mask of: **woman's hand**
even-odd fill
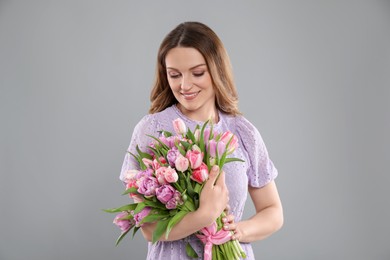
[[[236,240],[240,241],[241,236],[242,238],[242,233],[239,227],[239,223],[235,223],[235,216],[231,214],[227,214],[227,216],[223,218],[222,217],[223,225],[223,229],[227,231],[232,231],[233,233],[232,237],[231,238],[232,240]]]
[[[228,200],[228,190],[225,184],[225,175],[222,171],[217,180],[219,172],[219,166],[214,166],[209,174],[209,178],[206,182],[200,196],[200,202],[198,210],[189,213],[172,228],[167,239],[164,234],[160,239],[162,241],[171,241],[181,239],[190,235],[205,227],[206,227],[212,224],[227,206]],[[155,231],[157,222],[153,223],[144,223],[141,230],[146,240],[151,241],[154,230]]]
[[[251,242],[263,239],[280,229],[283,224],[283,212],[282,207],[275,183],[273,181],[261,188],[257,188],[249,187],[248,190],[254,204],[256,210],[256,214],[247,220],[236,222],[234,216],[227,213],[226,219],[223,219],[224,225],[224,229],[233,232],[232,238],[244,243]]]
[[[209,178],[205,184],[200,195],[200,201],[198,211],[203,213],[205,217],[210,224],[218,218],[227,206],[229,200],[227,187],[225,183],[225,174],[222,170],[219,175],[219,167],[216,165],[214,165],[211,170],[209,174]]]

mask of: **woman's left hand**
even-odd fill
[[[233,232],[232,238],[230,239],[240,241],[241,237],[242,239],[242,234],[240,231],[240,229],[237,223],[235,223],[235,216],[231,214],[229,214],[221,220],[224,222],[223,228],[224,230]]]

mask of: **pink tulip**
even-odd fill
[[[194,144],[191,149],[191,150],[195,151],[202,152],[200,148],[200,147],[195,144]]]
[[[159,139],[166,145],[171,149],[174,147],[175,147],[175,143],[179,142],[181,140],[179,136],[171,136],[169,137],[161,136]]]
[[[142,162],[146,165],[146,167],[150,168],[148,167],[153,167],[153,161],[147,158],[142,158]]]
[[[168,201],[165,205],[167,209],[174,209],[178,206],[176,205],[182,205],[184,203],[181,194],[176,189],[175,191],[172,198]]]
[[[139,185],[139,188],[137,189],[138,193],[142,194],[146,197],[151,197],[155,195],[155,193],[156,189],[160,186],[156,178],[154,177],[147,176],[142,178]]]
[[[185,157],[179,153],[179,154],[176,159],[175,162],[175,168],[179,171],[183,172],[187,170],[189,166],[189,160]]]
[[[130,197],[133,199],[134,203],[139,203],[144,201],[145,200],[143,196],[138,194],[130,194]]]
[[[156,195],[158,200],[164,204],[165,204],[174,197],[175,189],[170,185],[161,185],[156,191]]]
[[[211,129],[210,128],[206,128],[203,133],[204,140],[207,142],[209,139],[210,141],[210,131]]]
[[[231,141],[230,142],[227,148],[226,147],[227,153],[228,154],[229,154],[233,153],[236,148],[237,150],[238,144],[238,139],[234,134],[229,131],[225,131],[221,137],[221,141],[227,145],[229,141]]]
[[[194,136],[196,141],[198,142],[200,139],[200,131],[201,130],[197,129],[194,131]]]
[[[114,219],[113,223],[120,228],[122,232],[125,232],[131,228],[135,223],[134,219],[129,219],[131,220],[125,219],[120,219],[126,217],[130,214],[127,212],[122,212],[118,214],[117,214],[115,218]]]
[[[171,167],[175,166],[175,162],[177,158],[180,153],[176,147],[175,147],[171,149],[167,152],[167,158],[168,162]]]
[[[210,140],[208,144],[207,143],[207,147],[210,157],[216,158],[218,152],[218,157],[220,158],[224,152],[225,150],[226,144],[220,141],[221,142],[217,142],[214,140]]]
[[[124,182],[127,183],[131,182],[136,180],[136,176],[138,175],[139,171],[137,170],[127,170],[127,171],[124,177]]]
[[[218,133],[218,132],[214,130],[211,134],[211,128],[206,128],[204,131],[203,135],[205,143],[206,141],[206,144],[208,140],[215,139],[217,137]]]
[[[178,175],[175,169],[174,169],[169,166],[166,169],[165,173],[164,171],[164,176],[167,182],[170,183],[174,183],[178,181]]]
[[[129,193],[129,197],[133,199],[135,203],[138,203],[143,201],[143,197],[140,195],[136,193]],[[126,189],[133,188],[137,188],[138,190],[137,181],[135,179],[131,181],[126,184]]]
[[[186,133],[186,126],[183,120],[179,118],[178,118],[174,120],[173,121],[173,126],[174,130],[178,135],[182,135]]]
[[[152,208],[150,207],[146,207],[144,208],[138,213],[134,215],[134,218],[136,227],[139,227],[143,225],[141,224],[140,223],[144,217],[146,217],[150,212]]]
[[[197,150],[188,150],[186,154],[186,158],[189,160],[191,168],[194,169],[198,168],[202,163],[203,159],[203,153]]]
[[[160,168],[156,170],[155,173],[156,179],[157,179],[159,184],[164,185],[168,183],[165,178],[164,172],[164,168]]]
[[[201,166],[193,171],[191,176],[189,177],[193,180],[201,184],[207,180],[209,175],[208,169],[206,164],[202,163]]]
[[[178,175],[174,168],[169,167],[171,166],[165,167],[163,166],[156,170],[156,175],[159,183],[161,184],[172,183],[177,182],[178,178]]]

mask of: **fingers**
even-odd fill
[[[239,223],[235,223],[234,221],[235,219],[234,215],[228,215],[222,219],[223,223],[223,229],[227,231],[231,231],[232,232],[232,236],[231,239],[240,241],[241,237],[242,239],[242,234],[239,227]]]
[[[219,167],[216,165],[214,165],[211,169],[209,174],[209,178],[206,183],[205,185],[213,187],[215,185],[217,177],[218,177],[219,171]]]
[[[234,215],[230,214],[228,215],[222,219],[223,223],[233,223],[235,219]]]
[[[222,172],[220,173],[218,178],[216,182],[216,185],[222,186],[225,185],[225,173],[224,171],[220,171]]]
[[[241,236],[240,232],[239,232],[236,230],[234,230],[233,233],[234,233],[231,238],[232,240],[236,240],[240,241],[241,240]]]

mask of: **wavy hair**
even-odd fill
[[[180,24],[169,33],[163,40],[159,48],[157,59],[157,63],[154,84],[150,95],[151,105],[148,113],[154,113],[159,112],[172,105],[178,103],[172,92],[168,82],[165,60],[168,52],[175,47],[188,47],[197,49],[203,56],[206,62],[213,84],[214,89],[216,96],[216,107],[220,110],[228,114],[233,115],[241,114],[238,108],[238,94],[234,83],[230,59],[222,42],[213,30],[204,24],[197,22],[185,22]]]

